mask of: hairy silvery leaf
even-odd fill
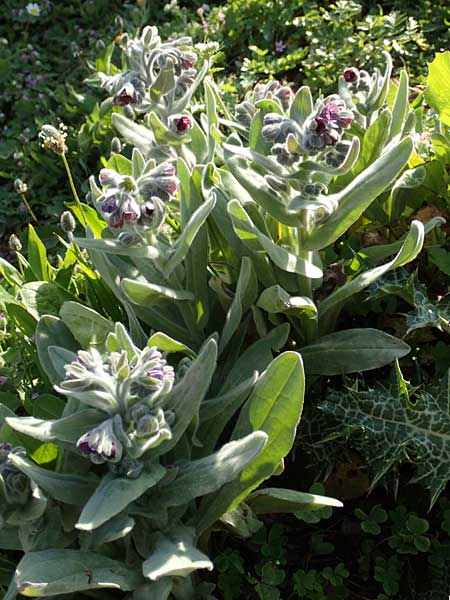
[[[360,329],[356,328],[336,332],[321,337],[316,341],[302,348],[301,352],[305,363],[305,369],[308,374],[333,375],[357,372],[378,368],[406,355],[411,351],[408,344],[380,330],[370,328]]]
[[[202,569],[213,570],[213,564],[208,557],[198,550],[194,545],[194,541],[195,533],[193,528],[183,527],[178,527],[165,534],[159,534],[152,553],[150,557],[143,563],[143,575],[153,581],[156,581],[164,577],[170,576],[175,577],[185,577],[197,569]]]
[[[154,464],[144,468],[137,478],[115,477],[109,475],[105,476],[99,486],[84,507],[75,528],[86,531],[91,531],[97,528],[126,508],[130,504],[142,495],[146,491],[154,486],[161,480],[165,473],[165,468],[158,464]]]
[[[279,488],[264,488],[253,492],[246,498],[246,504],[252,509],[255,514],[268,514],[294,512],[299,510],[306,511],[312,511],[317,510],[326,506],[341,507],[344,505],[339,500],[315,494],[299,492],[287,489]]]
[[[130,591],[138,587],[142,581],[142,576],[119,561],[113,560],[103,555],[75,550],[46,550],[26,554],[20,562],[16,570],[14,579],[17,591],[25,597],[44,597],[102,588],[110,588],[126,591]]]

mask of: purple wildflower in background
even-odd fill
[[[275,44],[275,53],[280,54],[282,54],[286,48],[286,44],[285,44],[281,41],[276,41]]]

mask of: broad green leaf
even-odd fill
[[[331,196],[339,205],[338,209],[321,225],[316,228],[305,241],[304,250],[319,250],[332,244],[352,226],[370,205],[377,196],[384,190],[406,164],[413,149],[413,142],[408,136],[398,144],[393,146],[362,172],[340,192]]]
[[[75,302],[65,302],[61,308],[60,312],[60,316],[63,322],[67,325],[73,336],[79,343],[82,347],[86,349],[92,346],[102,346],[105,342],[107,335],[114,329],[114,324],[91,308]]]
[[[294,512],[299,510],[306,511],[313,511],[327,506],[338,507],[344,506],[340,501],[332,498],[310,493],[298,492],[293,490],[280,488],[264,488],[251,493],[245,501],[255,514],[268,514]]]
[[[219,352],[222,352],[236,331],[241,322],[244,314],[256,300],[258,289],[258,281],[251,259],[247,257],[243,257],[241,263],[241,267],[234,297],[227,315],[220,342]]]
[[[268,237],[258,230],[251,219],[238,200],[232,200],[228,205],[228,211],[232,220],[234,229],[236,233],[248,248],[255,252],[266,252],[274,263],[283,270],[305,276],[312,279],[318,279],[322,277],[322,271],[312,263],[301,257],[294,255],[285,248],[277,245]]]
[[[429,71],[427,79],[427,87],[425,93],[426,102],[439,113],[440,118],[445,125],[450,126],[450,51],[437,53],[433,61],[428,65]]]
[[[5,302],[5,307],[9,318],[13,321],[22,332],[26,335],[30,337],[34,335],[36,331],[37,325],[37,321],[35,317],[22,306],[18,304],[14,302],[14,303]]]
[[[29,477],[49,496],[55,499],[70,505],[83,506],[91,496],[95,489],[98,481],[96,477],[91,474],[82,476],[73,474],[57,473],[37,466],[27,459],[14,455],[10,455],[10,462],[18,469]]]
[[[58,454],[58,447],[51,443],[46,443],[39,446],[35,451],[30,454],[30,458],[39,465],[44,464],[51,462],[57,458]]]
[[[5,278],[6,281],[13,287],[18,286],[20,287],[23,283],[23,278],[19,271],[12,265],[7,261],[4,258],[0,257],[0,275]]]
[[[168,576],[169,577],[164,577],[155,582],[143,585],[133,592],[132,600],[168,600],[173,587],[172,577]]]
[[[52,384],[60,383],[65,376],[65,372],[58,372],[55,368],[52,360],[49,355],[49,346],[60,346],[76,353],[79,347],[67,326],[58,318],[51,316],[45,316],[40,319],[36,329],[36,345],[40,363],[50,380]]]
[[[208,558],[193,545],[194,537],[194,529],[185,527],[177,527],[167,534],[159,534],[152,553],[150,557],[143,563],[143,575],[153,581],[156,581],[164,577],[186,577],[192,572],[198,569],[204,569],[213,570],[213,564]]]
[[[74,214],[79,222],[84,225],[85,222],[87,222],[88,227],[92,233],[95,238],[101,238],[103,230],[107,227],[107,223],[101,218],[96,210],[87,204],[81,203],[83,214],[82,214],[78,205],[74,203],[66,203],[67,208],[69,208]]]
[[[158,250],[154,247],[148,244],[145,244],[126,246],[122,244],[117,240],[109,239],[83,238],[74,237],[74,242],[84,249],[100,251],[111,254],[127,256],[138,258],[154,259],[158,257]]]
[[[91,549],[125,537],[132,531],[135,525],[135,520],[131,517],[124,513],[121,513],[111,519],[93,531],[89,532],[85,538]],[[83,549],[88,549],[85,545]]]
[[[253,431],[264,431],[268,436],[268,441],[256,458],[246,467],[239,477],[202,503],[197,525],[199,532],[207,529],[224,514],[239,504],[261,483],[272,475],[281,461],[290,451],[295,439],[296,429],[302,413],[304,394],[304,374],[301,356],[294,352],[284,352],[273,361],[258,381],[251,395],[242,409],[233,433],[233,439],[244,437]]]
[[[257,431],[238,440],[227,443],[217,452],[199,460],[195,460],[180,466],[174,480],[160,486],[156,492],[156,501],[166,507],[178,506],[186,504],[195,498],[209,494],[217,490],[225,484],[235,479],[242,471],[261,451],[268,439],[267,434]]]
[[[419,221],[412,221],[409,232],[399,252],[390,262],[366,271],[348,283],[338,288],[319,305],[319,320],[323,318],[328,312],[340,307],[353,295],[361,291],[381,277],[389,271],[408,263],[415,259],[420,252],[422,248],[424,240],[424,225]]]
[[[161,332],[155,332],[149,339],[147,343],[149,347],[155,346],[161,351],[167,354],[171,353],[175,353],[179,352],[189,354],[187,355],[195,356],[195,353],[187,346],[175,340],[169,336]]]
[[[33,417],[40,419],[57,419],[61,417],[66,402],[60,397],[46,393],[40,395],[37,399],[33,401]]]
[[[17,567],[15,574],[15,581],[18,592],[22,595],[28,597],[45,597],[96,589],[103,588],[111,588],[126,591],[130,591],[139,586],[142,581],[142,576],[124,564],[107,556],[94,553],[67,549],[48,550],[26,553]]]
[[[75,527],[80,530],[91,531],[102,525],[125,509],[133,502],[148,490],[157,484],[162,478],[166,471],[164,467],[158,464],[146,466],[139,477],[135,479],[123,477],[114,478],[110,474],[104,478],[84,507]]]
[[[188,291],[172,289],[167,287],[141,281],[124,278],[121,282],[121,286],[126,295],[133,302],[145,306],[152,306],[168,300],[183,301],[193,301],[194,297],[192,293]]]
[[[109,159],[106,164],[106,168],[114,170],[122,175],[126,175],[131,176],[132,174],[132,162],[127,158],[119,154],[113,153]]]
[[[22,301],[28,312],[38,320],[41,316],[48,315],[58,316],[61,307],[63,303],[75,299],[73,296],[57,284],[45,281],[36,281],[27,283],[20,288],[20,294]]]
[[[305,370],[308,375],[334,375],[364,371],[381,367],[409,353],[410,347],[402,341],[377,329],[367,328],[360,329],[356,328],[341,331],[323,336],[316,341],[302,348],[301,351],[305,366]]]
[[[298,316],[305,313],[309,318],[317,318],[317,308],[313,301],[307,297],[293,297],[285,290],[281,286],[277,285],[266,289],[260,296],[257,302],[257,306],[265,310],[270,313],[284,313]]]

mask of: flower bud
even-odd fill
[[[60,225],[62,230],[67,233],[71,233],[75,230],[76,226],[76,222],[74,217],[72,213],[69,211],[64,211],[61,213],[60,220]]]
[[[8,244],[8,245],[11,250],[16,252],[20,252],[22,248],[22,245],[18,237],[14,234],[13,234],[9,237]]]
[[[105,44],[103,40],[99,39],[96,43],[96,47],[97,51],[100,51],[105,49]]]
[[[359,77],[359,70],[353,67],[349,67],[344,70],[343,74],[344,80],[348,83],[353,83],[357,81]]]
[[[253,118],[257,111],[257,110],[249,101],[245,101],[235,106],[235,116],[237,121],[241,124],[247,127],[250,127]]]
[[[191,119],[187,116],[182,116],[178,118],[174,118],[171,122],[171,125],[175,132],[179,134],[183,134],[189,129],[192,127],[192,123]]]
[[[135,237],[132,233],[123,231],[125,232],[121,232],[118,236],[118,239],[119,243],[125,247],[127,247],[131,245],[134,241]]]
[[[124,29],[124,22],[123,18],[119,15],[118,14],[115,18],[114,23],[117,29],[121,31]]]
[[[111,152],[114,153],[120,153],[122,149],[122,147],[121,142],[119,138],[115,136],[112,140],[111,143]]]
[[[17,178],[14,182],[14,188],[17,193],[21,194],[25,194],[28,192],[28,188],[27,184],[22,181],[21,179]]]

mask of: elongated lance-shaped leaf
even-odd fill
[[[18,565],[15,574],[15,582],[18,593],[26,597],[46,597],[102,588],[111,588],[126,591],[130,591],[138,587],[143,581],[142,575],[120,562],[99,554],[68,549],[56,549],[26,553]]]
[[[424,240],[424,227],[421,222],[416,220],[411,223],[409,232],[400,250],[393,260],[385,264],[366,271],[341,287],[338,288],[319,305],[319,320],[324,317],[327,313],[341,307],[350,297],[364,289],[386,273],[391,270],[408,263],[415,259],[420,252],[422,248]]]
[[[243,470],[260,452],[268,440],[267,434],[259,430],[238,440],[227,443],[217,452],[204,458],[192,461],[180,467],[174,480],[165,485],[159,486],[154,495],[154,502],[166,507],[178,506],[186,504],[195,498],[207,495],[217,490],[225,484],[235,479]]]
[[[300,87],[295,96],[291,105],[289,114],[290,118],[297,122],[301,127],[307,118],[313,111],[314,106],[310,88],[306,86]]]
[[[41,317],[38,323],[35,334],[37,351],[40,363],[52,384],[60,383],[65,376],[65,372],[64,368],[56,370],[54,363],[49,354],[49,348],[55,346],[59,346],[76,353],[79,347],[71,332],[61,319],[48,315]]]
[[[327,506],[339,508],[343,506],[342,502],[333,498],[323,496],[315,494],[300,492],[288,489],[278,488],[264,488],[251,493],[246,499],[246,503],[252,510],[255,514],[282,513],[286,513],[298,511],[313,511]]]
[[[7,420],[8,425],[16,431],[27,435],[44,442],[60,442],[74,446],[80,437],[85,433],[105,420],[105,414],[99,411],[92,409],[88,409],[79,411],[71,415],[54,420],[40,419],[33,417],[9,417]]]
[[[198,414],[200,406],[208,390],[216,367],[217,355],[217,342],[211,337],[201,349],[197,358],[191,365],[179,383],[176,384],[168,396],[165,404],[166,410],[172,410],[175,414],[175,423],[172,427],[172,438],[164,441],[157,447],[152,450],[152,457],[156,458],[166,453],[176,445],[191,422]]]
[[[277,266],[286,271],[299,274],[312,279],[317,279],[321,278],[323,274],[320,268],[307,260],[301,257],[296,256],[283,247],[275,244],[272,240],[257,229],[253,222],[238,200],[232,200],[228,205],[228,211],[232,220],[234,230],[247,247],[256,252],[260,252],[265,251]]]
[[[183,228],[181,234],[171,249],[169,256],[163,267],[165,276],[169,277],[174,270],[184,259],[192,243],[214,206],[215,202],[215,198],[211,196],[193,213],[188,222]]]
[[[266,156],[248,147],[245,147],[241,145],[233,145],[225,142],[222,147],[231,155],[237,155],[250,161],[254,162],[268,171],[278,176],[288,176],[288,173],[284,167],[272,156]]]
[[[133,479],[125,477],[115,477],[107,474],[84,507],[75,527],[80,530],[91,531],[102,525],[125,509],[147,491],[158,483],[163,477],[166,471],[164,467],[158,464],[145,466],[138,478]]]
[[[193,295],[190,291],[172,289],[165,286],[158,285],[142,281],[138,281],[126,278],[121,281],[121,287],[129,299],[134,303],[145,306],[149,306],[157,304],[163,301],[171,300],[180,301],[191,301],[195,299]]]
[[[404,461],[415,465],[416,474],[411,481],[421,483],[430,490],[430,506],[432,507],[450,479],[450,373],[446,374],[440,384],[421,388],[405,393],[402,376],[397,371],[397,385],[389,388],[379,386],[369,389],[359,389],[355,386],[344,391],[332,392],[321,406],[321,410],[330,415],[350,431],[354,432],[349,442],[366,458],[373,478],[373,485],[383,477],[388,470]],[[409,396],[414,396],[411,401]]]
[[[335,375],[356,372],[378,368],[390,363],[397,359],[402,357],[409,353],[410,347],[404,342],[382,331],[371,328],[356,328],[336,332],[321,337],[316,341],[301,349],[307,375]]]
[[[388,141],[392,140],[397,135],[401,133],[408,110],[409,106],[408,97],[408,76],[406,71],[402,70],[400,73],[400,78],[396,96],[394,102],[392,109],[392,117],[391,126],[389,132]]]
[[[294,442],[297,426],[303,409],[304,391],[304,374],[301,356],[294,352],[285,352],[276,358],[262,375],[241,412],[233,434],[234,439],[242,437],[253,431],[264,431],[268,436],[268,441],[256,458],[244,469],[239,477],[225,486],[216,494],[202,503],[197,524],[198,531],[203,532],[224,514],[236,506],[276,470],[280,462],[290,451]]]
[[[243,315],[255,301],[258,293],[258,280],[251,259],[247,257],[243,257],[241,263],[241,268],[236,288],[236,292],[232,303],[227,315],[220,342],[219,348],[219,352],[222,352],[237,329],[242,320]]]
[[[93,475],[76,475],[53,472],[43,468],[39,467],[27,459],[11,454],[9,459],[12,464],[36,483],[48,496],[65,503],[78,506],[83,506],[87,501],[94,491],[98,483],[98,479]]]
[[[305,160],[298,165],[298,170],[294,172],[279,176],[289,179],[296,179],[305,177],[305,171],[316,171],[330,175],[344,175],[350,172],[357,162],[360,152],[361,145],[358,137],[353,137],[351,143],[351,144],[344,161],[339,167],[330,167],[323,163],[318,163],[312,160]]]
[[[92,309],[76,302],[68,301],[63,304],[60,311],[60,316],[63,322],[67,325],[74,337],[84,349],[93,346],[100,346],[104,344],[107,336],[114,328],[113,322],[107,319]]]
[[[123,115],[117,113],[113,113],[112,118],[113,125],[123,138],[133,146],[139,149],[145,157],[149,154],[154,142],[153,132],[146,127],[138,124]]]
[[[247,191],[258,205],[266,211],[275,219],[286,225],[297,227],[299,224],[298,216],[289,212],[283,199],[272,189],[263,176],[258,173],[253,169],[241,158],[225,150],[223,155],[228,168],[232,174],[237,180]]]
[[[141,258],[154,259],[158,257],[159,253],[156,247],[147,244],[131,246],[126,246],[122,244],[117,240],[109,239],[79,238],[74,238],[74,242],[81,247],[90,250],[102,251],[106,253]]]
[[[413,148],[412,138],[407,137],[397,145],[393,146],[370,166],[361,173],[343,190],[334,196],[340,207],[330,216],[324,224],[318,226],[305,241],[304,250],[319,250],[332,244],[353,225],[374,200],[389,184],[406,164]]]
[[[183,262],[185,270],[185,288],[192,292],[195,298],[195,315],[197,323],[201,328],[208,322],[210,312],[209,301],[210,290],[208,284],[209,239],[207,227],[205,226],[200,229],[191,243]],[[203,204],[202,185],[205,169],[199,166],[195,167],[191,172],[184,160],[179,157],[177,168],[177,173],[180,180],[181,199],[180,206],[180,211],[182,230],[188,223],[192,216]]]

